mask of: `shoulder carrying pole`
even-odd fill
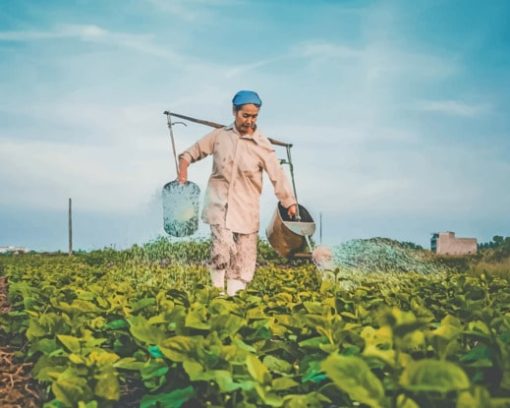
[[[177,159],[175,155],[175,146],[173,137],[171,117],[172,116],[189,121],[195,123],[215,128],[222,128],[226,126],[215,122],[203,120],[180,114],[165,111],[164,114],[167,115],[168,120],[168,124],[172,140],[172,144],[176,163],[177,171],[178,175],[178,166]],[[287,152],[287,161],[281,159],[281,164],[288,164],[290,169],[292,183],[294,195],[297,203],[298,201],[297,194],[296,190],[294,177],[293,166],[291,158],[291,154],[290,150],[293,145],[288,143],[282,142],[271,138],[267,139],[274,145],[285,147]],[[297,211],[296,218],[300,220],[299,210],[299,206],[297,206]]]
[[[172,113],[168,111],[166,111],[163,113],[169,117],[172,116],[192,122],[204,125],[215,128],[221,128],[225,127],[225,125],[214,122],[199,119],[184,115],[175,113]],[[276,140],[277,139],[268,138],[268,139],[272,144],[284,147],[288,147],[286,146],[292,147],[292,144],[290,144]]]

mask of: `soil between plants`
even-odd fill
[[[0,406],[3,408],[36,408],[42,406],[42,399],[40,390],[37,384],[33,379],[31,375],[33,364],[28,362],[21,362],[15,355],[17,349],[8,344],[6,336],[0,330]],[[11,310],[8,302],[7,293],[8,285],[6,277],[0,275],[0,315],[8,313]]]

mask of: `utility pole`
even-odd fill
[[[68,227],[69,249],[69,253],[68,251],[69,256],[72,256],[73,249],[72,246],[72,200],[73,199],[69,198],[68,217]]]
[[[322,214],[322,212],[320,212],[320,216],[319,229],[320,237],[320,241],[319,241],[322,246],[323,231]]]

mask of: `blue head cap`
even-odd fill
[[[237,92],[234,97],[232,101],[233,105],[237,107],[247,104],[252,104],[256,105],[260,107],[262,104],[262,102],[259,96],[256,92],[247,90],[242,90],[238,92]]]

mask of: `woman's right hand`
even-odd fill
[[[185,184],[187,181],[187,176],[186,174],[182,174],[182,173],[181,171],[177,179],[180,184]]]
[[[187,182],[188,174],[187,176],[187,171],[189,164],[185,159],[181,159],[179,162],[179,173],[177,179],[180,184],[183,184]]]

